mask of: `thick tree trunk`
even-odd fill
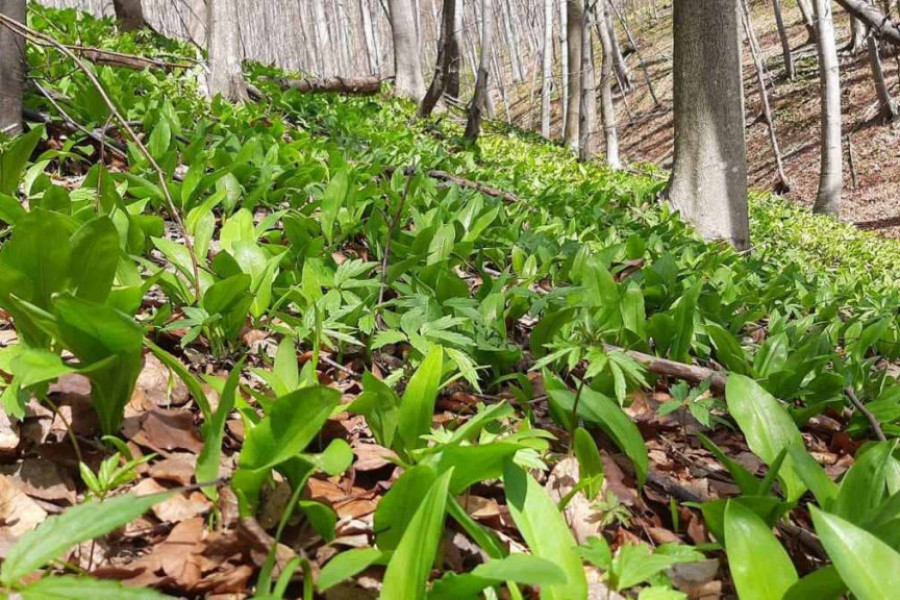
[[[603,124],[607,166],[616,171],[621,168],[615,110],[612,89],[615,80],[614,65],[615,50],[613,46],[611,33],[613,30],[606,25],[609,16],[605,6],[597,5],[596,16],[600,20],[598,30],[603,51],[600,82],[601,115]],[[604,5],[607,0],[600,0]]]
[[[442,12],[441,30],[439,42],[436,68],[432,82],[422,102],[418,114],[423,118],[430,116],[433,110],[443,95],[447,87],[450,69],[450,63],[453,52],[452,47],[457,44],[455,27],[456,19],[456,0],[444,0]]]
[[[483,20],[482,25],[482,32],[481,53],[474,95],[470,104],[467,124],[464,135],[464,140],[469,144],[475,144],[480,134],[483,117],[488,107],[488,83],[493,41],[493,15],[492,0],[481,0]]]
[[[463,26],[462,10],[464,6],[458,6],[455,15],[455,31],[454,42],[448,50],[450,50],[448,78],[445,93],[448,97],[458,101],[460,98],[460,72],[462,60],[463,60],[461,47],[460,32]]]
[[[567,16],[568,60],[569,70],[567,75],[568,79],[569,97],[564,128],[564,144],[573,151],[578,151],[580,140],[579,130],[580,122],[580,109],[582,101],[581,68],[582,62],[584,18],[584,0],[565,0],[567,8]]]
[[[117,21],[124,30],[137,30],[145,27],[147,24],[144,17],[141,0],[113,0],[113,3]]]
[[[809,3],[811,0],[796,0],[801,13],[808,36],[807,44],[815,42],[817,35],[814,15],[811,7]]]
[[[885,77],[881,59],[879,46],[878,42],[873,35],[869,35],[867,40],[868,50],[868,55],[873,76],[873,81],[878,99],[879,105],[879,116],[885,122],[890,122],[895,120],[898,116],[897,104],[892,99]]]
[[[13,32],[8,28],[0,25],[0,133],[8,135],[15,135],[22,132],[23,88],[25,72],[25,38]],[[0,13],[25,24],[26,6],[26,0],[0,0]]]
[[[395,91],[398,96],[418,102],[423,98],[426,92],[423,71],[420,58],[418,35],[412,0],[388,0],[390,8],[392,33],[394,46],[395,84]]]
[[[368,4],[368,0],[359,0],[359,7],[360,17],[363,25],[364,35],[366,43],[369,71],[371,75],[380,75],[381,68],[380,61],[379,50],[377,46],[375,33],[371,13]]]
[[[553,0],[544,0],[544,33],[542,74],[541,135],[548,140],[550,136],[551,114],[551,98],[553,83],[552,73],[553,57],[553,25],[554,19]]]
[[[833,25],[831,4],[829,0],[813,0],[813,7],[816,17],[818,40],[819,67],[821,87],[821,169],[817,198],[813,208],[814,212],[839,216],[841,211],[843,180],[842,162],[843,156],[841,122],[841,107],[839,65]]]
[[[596,103],[596,94],[595,71],[593,42],[591,30],[592,22],[591,11],[586,9],[590,6],[586,5],[582,21],[581,82],[579,114],[579,160],[584,162],[594,157],[596,153],[595,127]]]
[[[776,24],[781,44],[786,75],[791,81],[796,77],[796,71],[793,56],[787,31],[784,23],[781,5],[781,0],[772,0]]]
[[[248,96],[242,68],[243,48],[241,42],[237,4],[236,0],[209,0],[209,21],[208,30],[209,46],[208,50],[210,67],[209,90],[211,97],[220,94],[229,101],[238,102],[247,100]]]
[[[847,46],[847,51],[855,55],[861,53],[866,46],[867,28],[865,24],[860,20],[852,16],[850,20],[851,32],[851,36]]]
[[[673,73],[675,141],[673,170],[668,190],[669,199],[686,220],[694,224],[703,238],[725,240],[741,251],[749,248],[749,225],[747,201],[747,175],[740,39],[740,10],[737,0],[674,0],[674,64]]]

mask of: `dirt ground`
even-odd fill
[[[844,219],[878,229],[883,235],[900,238],[900,121],[886,125],[877,120],[877,102],[866,52],[857,55],[840,51],[845,159]],[[762,49],[769,78],[769,92],[778,140],[792,189],[784,195],[810,207],[816,196],[819,172],[819,86],[815,45],[807,43],[807,35],[796,2],[782,2],[796,64],[797,76],[792,82],[786,78],[771,2],[756,2],[751,6],[753,25]],[[637,44],[661,103],[658,107],[654,105],[635,55],[627,59],[634,67],[634,88],[618,104],[621,153],[628,163],[650,162],[665,167],[671,166],[673,126],[672,113],[672,58],[671,5],[660,11],[660,18],[654,23],[634,23]],[[744,43],[744,74],[747,104],[747,137],[751,184],[757,190],[773,190],[777,181],[775,163],[765,122],[757,119],[761,106],[749,45]],[[884,53],[883,60],[886,78],[895,97],[900,97],[899,57]],[[850,37],[850,22],[846,14],[836,9],[835,16],[839,49],[843,49]],[[853,173],[849,165],[852,151]]]

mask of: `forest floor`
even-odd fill
[[[840,55],[845,153],[844,219],[859,224],[868,223],[885,236],[900,237],[897,197],[900,166],[897,157],[900,146],[900,129],[897,124],[884,124],[878,120],[876,98],[866,53],[852,54],[845,50],[850,37],[850,23],[847,14],[838,10],[835,15]],[[768,89],[778,139],[791,188],[785,197],[811,208],[816,196],[819,168],[819,86],[814,44],[810,44],[796,2],[784,3],[785,18],[795,59],[797,74],[793,82],[786,78],[771,3],[752,3],[753,25],[763,51],[770,84]],[[634,32],[642,57],[648,68],[661,106],[655,106],[634,55],[627,59],[633,70],[634,87],[624,102],[619,101],[620,140],[623,157],[628,163],[653,163],[667,168],[671,165],[673,128],[672,103],[672,42],[671,5],[660,10],[659,18],[651,23],[642,17]],[[765,121],[755,118],[761,111],[755,71],[747,42],[743,44],[748,123],[747,136],[751,186],[762,191],[772,191],[777,183],[777,172]],[[895,99],[900,92],[899,58],[884,53],[883,60],[886,77]],[[893,222],[894,226],[874,225],[875,221]]]

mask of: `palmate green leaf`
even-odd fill
[[[664,544],[654,550],[645,544],[636,544],[626,543],[621,546],[613,560],[610,572],[611,579],[616,590],[621,591],[650,580],[658,574],[675,565],[701,561],[705,558],[703,554],[690,547],[679,544]]]
[[[63,576],[47,576],[22,588],[19,592],[23,600],[163,600],[173,598],[149,588],[138,588],[126,586],[116,581],[102,580],[89,577]]]
[[[470,573],[460,575],[451,572],[435,582],[428,594],[428,600],[477,600],[482,590],[508,581],[526,585],[539,586],[561,585],[566,583],[565,573],[556,565],[548,560],[524,554],[513,554],[505,558],[497,560],[492,560],[477,567]]]
[[[387,567],[384,577],[382,591],[380,596],[381,600],[424,600],[426,596],[426,586],[431,569],[435,559],[443,531],[450,480],[452,476],[452,469],[436,480],[422,499],[407,527]]]
[[[874,535],[837,516],[824,512],[813,506],[809,506],[815,528],[824,547],[841,577],[854,596],[860,600],[882,600],[896,597],[900,584],[900,554]]]
[[[586,600],[588,591],[587,583],[581,560],[576,550],[577,544],[568,526],[554,502],[540,485],[525,470],[510,461],[506,464],[503,480],[510,513],[533,555],[554,562],[566,574],[566,583],[541,587],[540,600]]]
[[[225,426],[228,417],[234,407],[237,390],[245,358],[241,358],[233,368],[224,386],[217,409],[211,420],[204,424],[203,431],[204,445],[197,460],[196,471],[196,480],[200,483],[212,482],[219,477],[221,452]],[[203,493],[212,500],[216,500],[218,496],[217,486],[211,485],[202,488]]]
[[[402,441],[404,449],[408,452],[422,446],[424,442],[420,437],[431,430],[434,408],[441,382],[443,370],[443,351],[441,346],[434,345],[410,380],[402,397],[397,415],[398,423],[397,434]]]
[[[740,600],[768,600],[781,599],[789,588],[798,581],[797,573],[787,553],[775,537],[768,525],[752,511],[739,503],[728,502],[725,512],[725,545],[732,575]]]
[[[794,445],[803,448],[803,440],[796,425],[787,412],[776,399],[753,380],[744,376],[733,374],[728,379],[726,386],[726,400],[729,411],[746,437],[749,448],[766,463],[771,466],[782,451]],[[806,491],[806,487],[794,467],[792,458],[788,455],[779,473],[779,478],[783,483],[788,501],[796,500]]]
[[[257,471],[268,469],[278,465],[302,452],[321,430],[332,411],[340,401],[341,395],[337,390],[321,386],[298,390],[275,400],[264,419],[258,424],[247,432],[244,444],[239,459],[239,468]]]
[[[90,501],[72,508],[57,516],[51,516],[34,530],[23,535],[7,555],[0,569],[0,583],[10,585],[61,556],[71,547],[109,533],[115,529],[138,518],[154,505],[172,496],[171,492],[139,497],[128,494],[100,502]]]

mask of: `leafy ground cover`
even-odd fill
[[[171,71],[95,67],[98,80],[148,152],[143,152],[85,74],[51,47],[29,46],[33,90],[27,105],[50,121],[3,145],[0,161],[0,309],[4,318],[1,515],[5,524],[0,585],[27,598],[255,597],[260,598],[579,598],[609,593],[642,598],[792,598],[890,598],[900,557],[900,471],[894,439],[899,431],[897,246],[765,196],[753,201],[755,251],[748,256],[702,241],[655,197],[665,184],[658,176],[607,172],[525,134],[493,125],[476,150],[463,148],[453,118],[411,122],[412,107],[388,98],[350,99],[280,90],[268,67],[250,67],[261,100],[240,107],[201,100],[190,49],[145,33],[116,36],[107,22],[33,6],[29,23],[62,42],[163,58],[186,66]]]

